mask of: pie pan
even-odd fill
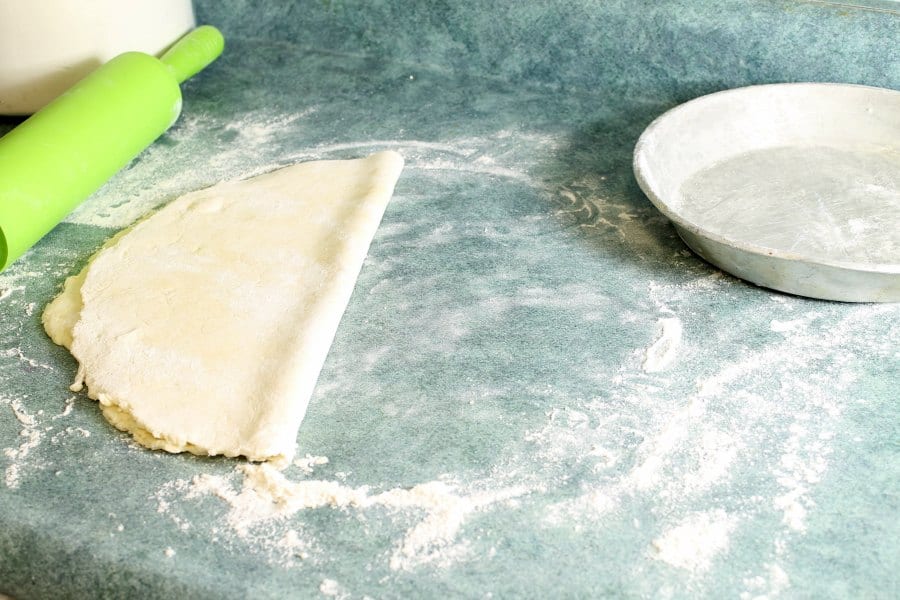
[[[900,91],[845,84],[799,83],[750,86],[711,94],[682,104],[660,116],[642,134],[634,151],[634,170],[638,183],[654,205],[671,220],[683,241],[705,260],[741,278],[761,286],[808,297],[851,302],[900,302]]]

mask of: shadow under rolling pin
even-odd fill
[[[222,52],[225,44],[221,33],[212,26],[201,26],[181,38],[159,59],[141,52],[128,52],[113,58],[0,139],[0,272],[20,257],[73,210],[168,129],[179,117],[182,105],[180,84],[214,61]]]

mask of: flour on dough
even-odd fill
[[[252,460],[288,461],[293,457],[297,432],[316,381],[374,235],[403,166],[403,159],[395,152],[381,152],[360,160],[306,162],[243,181],[228,182],[182,196],[106,245],[80,274],[68,279],[62,293],[44,310],[44,327],[55,342],[68,347],[80,365],[75,387],[87,384],[89,396],[100,401],[105,418],[147,447],[175,452],[246,457]]]

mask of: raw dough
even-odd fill
[[[225,183],[184,195],[105,246],[79,275],[69,278],[61,295],[48,306],[43,316],[44,327],[55,342],[68,347],[80,364],[76,387],[86,382],[91,397],[100,401],[106,419],[147,447],[175,452],[246,457],[252,460],[290,461],[294,453],[296,435],[315,383],[369,247],[404,163],[395,152],[381,152],[364,159],[302,163],[244,181]]]

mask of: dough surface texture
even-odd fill
[[[74,389],[85,383],[90,397],[99,400],[106,419],[144,446],[174,452],[247,457],[252,460],[288,461],[294,456],[296,436],[310,397],[370,245],[404,163],[395,152],[381,152],[364,159],[302,163],[242,181],[224,183],[184,195],[108,242],[79,275],[68,278],[62,293],[45,309],[42,322],[55,343],[67,346],[80,365]]]

